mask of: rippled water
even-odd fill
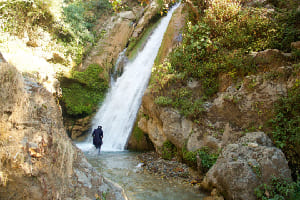
[[[140,163],[137,157],[138,153],[125,151],[121,152],[102,152],[99,156],[96,151],[94,152],[90,151],[85,153],[90,163],[104,176],[117,183],[123,187],[129,200],[201,200],[205,195],[195,190],[191,185],[185,184],[179,184],[178,182],[159,178],[155,176],[150,174],[146,174],[141,172],[142,169],[139,166]]]

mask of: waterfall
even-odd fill
[[[105,99],[100,108],[97,112],[92,122],[92,127],[93,129],[100,125],[103,127],[104,136],[103,140],[103,144],[101,148],[102,151],[120,151],[124,150],[129,136],[132,130],[141,102],[142,97],[147,86],[151,74],[151,70],[162,41],[164,33],[165,33],[173,12],[180,4],[177,4],[168,12],[167,16],[163,17],[157,27],[149,38],[143,50],[139,52],[134,60],[125,64],[123,74],[115,80],[111,79],[112,82],[111,87],[107,94]],[[85,142],[76,145],[85,152],[93,148],[92,139],[90,135]]]

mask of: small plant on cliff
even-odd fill
[[[273,177],[270,184],[263,184],[258,187],[255,189],[255,193],[258,199],[261,200],[283,200],[287,199],[292,200],[297,200],[299,199],[300,191],[300,181],[296,182],[292,182]]]
[[[197,165],[197,157],[198,155],[201,161],[201,169],[203,173],[206,173],[215,163],[219,155],[219,153],[212,153],[209,147],[204,147],[196,151],[188,151],[185,149],[182,150],[183,160],[189,164],[191,166],[196,167]]]
[[[135,125],[133,130],[132,133],[137,142],[141,142],[141,140],[142,140],[144,136],[144,132],[136,125]]]
[[[219,155],[219,153],[211,153],[208,147],[204,147],[199,150],[198,149],[198,154],[201,160],[202,169],[205,174],[216,162]]]
[[[163,143],[162,152],[162,158],[167,160],[171,160],[175,155],[176,157],[176,154],[177,150],[175,145],[169,141],[167,141]]]

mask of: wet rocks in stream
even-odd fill
[[[147,153],[139,154],[138,157],[142,164],[141,164],[143,171],[143,173],[147,173],[152,174],[161,178],[168,179],[177,179],[175,180],[181,183],[196,184],[199,182],[200,178],[194,176],[193,170],[189,168],[186,164],[181,163],[175,160],[167,160],[163,159],[158,155],[154,152],[149,152]]]

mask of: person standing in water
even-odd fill
[[[93,144],[95,145],[96,149],[99,149],[99,154],[100,152],[101,146],[103,142],[102,141],[103,137],[103,133],[102,126],[98,126],[98,127],[96,130],[95,128],[92,134],[93,138]]]

